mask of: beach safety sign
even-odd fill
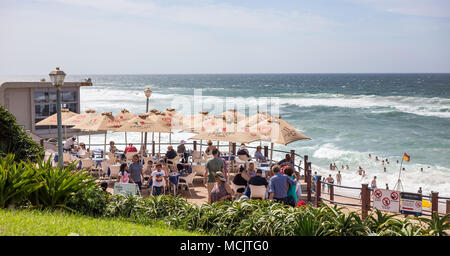
[[[392,212],[399,212],[400,204],[400,193],[399,191],[380,189],[376,188],[373,192],[373,206],[375,209]]]
[[[415,214],[413,215],[418,216],[422,215],[422,194],[413,193],[401,192],[401,201],[400,212],[403,214]]]
[[[114,183],[114,194],[120,194],[125,195],[129,194],[134,195],[138,195],[139,193],[139,189],[137,185],[136,184],[128,183],[120,183],[116,182],[118,183]]]

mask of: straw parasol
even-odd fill
[[[81,113],[76,115],[72,117],[62,121],[62,125],[68,126],[72,126],[77,125],[94,115],[98,115],[95,110],[86,110],[85,113]],[[89,131],[89,137],[88,144],[89,144],[88,148],[90,148],[91,140],[91,135]]]
[[[123,125],[123,121],[121,124],[120,120],[115,120],[111,112],[103,112],[105,113],[93,115],[84,121],[77,125],[72,128],[74,129],[78,129],[86,131],[105,131],[104,150],[104,154],[106,154],[106,143],[107,131],[114,131],[118,128]]]
[[[54,114],[42,120],[35,124],[35,126],[49,126],[51,125],[56,126],[57,124],[57,113]],[[78,113],[72,112],[68,110],[70,109],[61,109],[61,120],[62,122],[72,117],[78,115]],[[61,124],[65,126],[64,127],[64,137],[67,138],[66,133],[66,126],[68,125]]]
[[[153,115],[149,114],[142,114],[135,118],[128,121],[119,128],[114,131],[141,132],[141,133],[148,132],[159,132],[157,133],[166,132],[171,132],[171,128],[168,124],[163,122],[161,116],[164,116],[160,112],[156,112]]]
[[[286,145],[295,141],[306,139],[311,139],[304,135],[295,129],[295,128],[280,117],[271,116],[271,117],[265,120],[260,122],[253,126],[249,128],[249,132],[254,132],[260,135],[261,140],[271,142],[271,152],[270,161],[272,161],[273,149],[273,143],[279,144]]]
[[[166,111],[162,112],[163,115],[162,120],[170,125],[172,131],[173,130],[182,130],[183,128],[184,115],[176,111],[172,108],[167,108]],[[169,142],[171,145],[171,133],[169,133]]]
[[[137,117],[137,115],[132,113],[126,109],[122,109],[121,112],[120,112],[113,117],[115,118],[113,119],[118,120],[122,122],[125,123],[125,122]],[[127,132],[125,132],[125,143],[127,146]]]

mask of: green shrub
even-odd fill
[[[87,187],[80,190],[74,193],[67,201],[67,207],[73,210],[82,214],[96,217],[100,217],[104,215],[106,208],[111,197],[111,195],[102,190],[99,186],[90,186],[92,187]]]
[[[15,154],[15,161],[25,161],[29,160],[35,162],[40,157],[41,159],[44,155],[44,149],[40,145],[30,138],[24,129],[20,126],[17,123],[15,116],[8,112],[4,106],[0,105],[0,157],[5,156],[10,153]]]
[[[42,186],[37,180],[35,170],[27,163],[22,162],[18,163],[14,161],[14,155],[9,155],[0,159],[0,208],[8,207],[14,205],[19,202],[30,197],[30,195]]]
[[[87,172],[83,170],[79,171],[76,171],[77,162],[73,162],[68,166],[63,168],[58,166],[53,168],[51,160],[50,158],[47,162],[39,161],[35,167],[37,172],[37,180],[43,185],[36,191],[38,203],[43,205],[42,206],[51,208],[60,207],[66,207],[66,204],[69,198],[75,194],[76,192],[96,186],[95,179]]]

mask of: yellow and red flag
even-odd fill
[[[405,152],[404,151],[403,160],[409,162],[410,160],[410,156]]]

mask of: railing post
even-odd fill
[[[306,176],[307,177],[308,161],[308,155],[304,155],[304,168],[305,176],[304,174],[305,178],[305,183],[307,180]]]
[[[269,150],[267,145],[265,145],[264,148],[264,156],[267,161],[268,158],[268,152]]]
[[[439,192],[431,192],[431,197],[432,195],[431,201],[432,205],[431,210],[432,214],[432,218],[434,218],[434,213],[437,212],[438,212],[438,196]]]
[[[152,156],[155,156],[155,142],[156,141],[152,140]]]
[[[319,174],[316,182],[316,189],[315,202],[315,206],[318,207],[319,207],[319,203],[321,202],[320,196],[321,198],[321,177]]]
[[[332,185],[330,185],[329,196],[330,201],[334,201],[334,186]],[[330,203],[334,204],[333,202]]]
[[[295,150],[290,150],[291,160],[294,164],[295,162]]]
[[[232,144],[232,154],[235,155],[236,155],[236,144],[234,141]]]
[[[446,214],[450,214],[450,200],[446,200]],[[446,220],[449,221],[450,221],[450,217]]]
[[[370,205],[370,193],[368,188],[368,184],[362,184],[361,193],[361,216],[362,220],[365,220],[367,218]]]
[[[43,147],[44,147],[44,139],[40,139],[40,146]]]
[[[196,151],[197,149],[197,141],[193,141],[193,150]]]
[[[311,200],[311,180],[312,182],[311,177],[312,179],[311,174],[311,170],[307,169],[306,168],[306,173],[305,178],[306,176],[307,192],[307,201],[310,202]]]

